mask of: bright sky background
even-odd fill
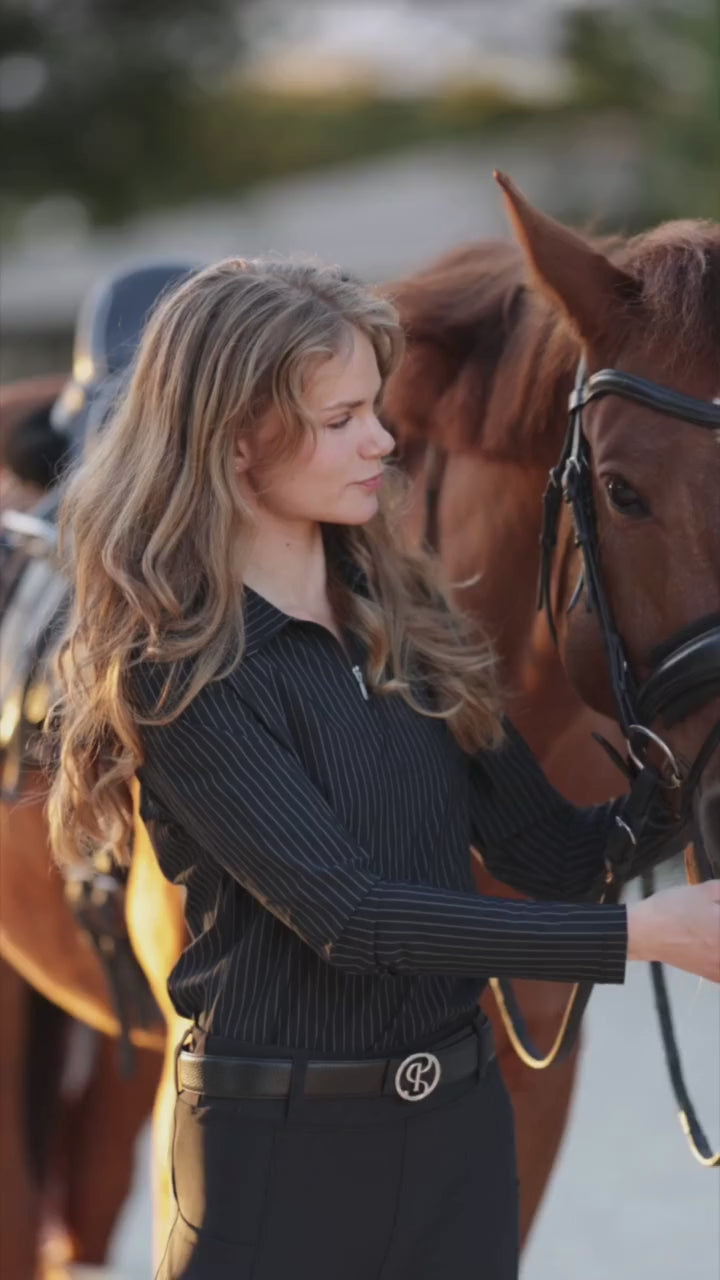
[[[366,4],[343,0],[306,3],[293,10],[282,0],[265,0],[250,17],[249,30],[256,52],[256,67],[277,79],[312,76],[312,66],[344,68],[353,63],[372,67],[379,79],[403,92],[430,87],[453,74],[492,74],[521,88],[527,76],[534,82],[527,88],[539,88],[557,72],[551,61],[561,11],[592,1],[579,0],[448,0],[444,3],[419,0],[367,0]]]

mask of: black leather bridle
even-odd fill
[[[545,609],[553,636],[557,640],[551,595],[551,575],[562,501],[571,507],[576,541],[583,558],[583,571],[569,608],[575,607],[584,592],[587,610],[596,611],[604,640],[618,721],[626,738],[631,761],[641,770],[652,743],[661,751],[666,781],[675,787],[695,784],[720,740],[720,721],[714,726],[685,780],[670,748],[650,727],[658,717],[667,728],[720,693],[720,613],[706,617],[671,637],[655,650],[657,662],[649,677],[637,686],[603,586],[600,552],[593,498],[590,448],[583,427],[583,409],[594,400],[612,394],[705,429],[720,430],[720,404],[683,395],[645,379],[609,368],[588,376],[582,360],[571,396],[569,426],[559,462],[551,471],[544,502],[538,607]]]
[[[538,608],[545,609],[553,638],[558,643],[552,601],[552,568],[563,501],[571,508],[576,542],[583,559],[583,569],[567,610],[575,608],[584,594],[586,608],[597,614],[606,651],[617,715],[627,743],[627,761],[605,740],[595,735],[631,783],[625,807],[606,850],[604,883],[600,888],[602,902],[617,901],[630,872],[640,869],[633,856],[650,817],[664,793],[676,792],[676,815],[660,845],[680,833],[690,821],[693,797],[703,771],[720,742],[720,719],[713,725],[690,768],[684,772],[666,741],[651,727],[658,718],[666,729],[720,694],[720,615],[711,615],[676,633],[654,651],[655,666],[642,684],[636,682],[604,588],[593,495],[590,448],[583,427],[583,410],[590,402],[612,394],[704,429],[720,430],[720,404],[683,395],[648,380],[613,369],[604,369],[589,376],[582,360],[570,399],[568,428],[560,459],[550,473],[544,499]],[[539,1070],[568,1055],[574,1045],[593,984],[581,983],[574,987],[555,1042],[550,1052],[542,1056],[531,1042],[510,982],[502,978],[490,980],[511,1043],[525,1064]],[[662,966],[653,962],[651,970],[666,1057],[684,1131],[696,1158],[705,1166],[720,1166],[720,1152],[714,1154],[695,1114],[683,1080]],[[651,872],[643,869],[644,891],[652,892]],[[649,753],[656,752],[659,766],[650,763]]]

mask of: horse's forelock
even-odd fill
[[[402,441],[423,438],[453,451],[478,448],[499,458],[519,458],[524,462],[545,459],[548,431],[557,419],[558,383],[572,368],[578,345],[550,305],[528,288],[526,260],[514,242],[499,241],[470,244],[450,253],[425,270],[386,287],[397,306],[408,337],[407,354],[400,369],[392,375],[385,397],[386,416]]]
[[[628,241],[620,255],[621,264],[641,282],[642,340],[669,371],[681,365],[692,376],[693,372],[704,381],[716,374],[720,347],[720,224],[704,220],[682,220],[663,224]]]

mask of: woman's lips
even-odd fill
[[[361,486],[371,490],[375,490],[379,488],[383,481],[383,474],[382,472],[367,480],[358,482]]]

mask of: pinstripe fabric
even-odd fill
[[[471,758],[460,750],[443,722],[417,715],[398,695],[364,694],[351,666],[363,666],[363,647],[349,634],[350,659],[329,630],[290,618],[250,590],[245,592],[246,652],[235,673],[205,688],[171,726],[143,728],[142,811],[164,875],[185,887],[190,942],[168,981],[176,1009],[219,1037],[346,1056],[377,1053],[428,1041],[473,1011],[487,975],[623,982],[626,956],[626,908],[578,902],[598,874],[614,804],[577,810],[552,789],[513,726],[503,749]],[[477,895],[471,875],[470,844],[480,848],[491,871],[539,901],[510,901]],[[144,664],[135,670],[142,704],[158,697],[163,681],[161,667]]]

